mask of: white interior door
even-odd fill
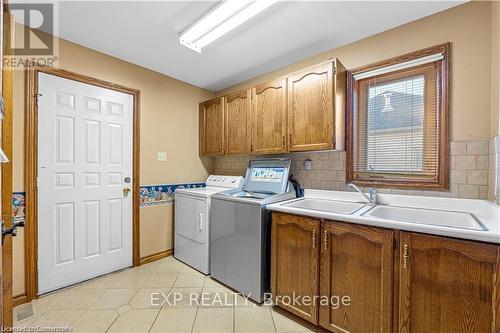
[[[124,194],[124,188],[132,188],[132,130],[133,96],[119,92],[47,74],[40,73],[38,80],[38,234],[38,289],[41,294],[132,265],[132,193]]]

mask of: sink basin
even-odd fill
[[[341,201],[334,200],[318,199],[310,199],[306,198],[286,204],[282,206],[291,207],[305,209],[335,213],[344,214],[352,214],[365,206],[365,204],[361,203]]]
[[[416,208],[389,206],[377,206],[362,214],[364,216],[377,218],[399,222],[404,222],[420,224],[440,226],[463,229],[484,231],[488,230],[477,217],[470,213],[464,212]]]

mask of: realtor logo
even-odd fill
[[[55,67],[57,61],[58,45],[56,35],[56,3],[41,3],[9,2],[9,11],[11,15],[11,26],[14,31],[11,42],[7,49],[7,56],[4,63],[5,67],[12,69],[22,69],[28,64],[33,64],[37,66],[44,66]]]

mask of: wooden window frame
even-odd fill
[[[348,77],[348,101],[346,123],[346,135],[347,167],[346,178],[348,182],[352,182],[362,186],[374,186],[382,188],[419,189],[444,190],[449,189],[450,145],[450,43],[445,43],[379,62],[352,70]],[[404,177],[400,174],[394,176],[388,173],[362,173],[354,171],[354,106],[355,90],[358,83],[354,79],[354,75],[431,55],[441,52],[445,58],[437,63],[436,71],[437,75],[436,82],[439,88],[439,109],[436,115],[440,124],[437,134],[437,147],[438,151],[437,168],[437,178],[428,180],[417,176]],[[387,75],[398,74],[397,70]],[[420,67],[427,67],[433,64],[427,64]],[[424,121],[429,117],[424,114]],[[400,71],[407,72],[408,68]]]

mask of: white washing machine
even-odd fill
[[[175,216],[174,257],[205,274],[210,274],[210,226],[209,222],[211,201],[211,195],[230,189],[241,189],[244,178],[240,176],[229,176],[211,175],[207,178],[206,187],[186,189],[177,189],[175,193]]]

